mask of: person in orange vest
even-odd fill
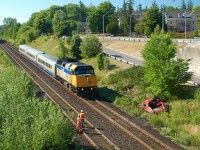
[[[78,113],[77,122],[77,129],[78,133],[82,133],[83,132],[82,125],[82,119],[81,119],[79,114]]]
[[[85,111],[81,110],[80,115],[81,122],[82,124],[82,128],[85,128],[84,123],[85,114],[88,112],[83,112]]]

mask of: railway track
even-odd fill
[[[68,102],[61,97],[54,91],[52,87],[45,83],[49,80],[44,81],[44,79],[47,75],[50,79],[52,77],[50,76],[44,72],[41,72],[42,71],[38,68],[33,68],[35,67],[34,64],[27,64],[25,58],[23,57],[17,57],[14,55],[20,55],[18,54],[12,54],[17,52],[9,50],[13,47],[10,47],[10,45],[1,45],[1,46],[6,52],[14,61],[15,64],[27,72],[32,79],[36,84],[36,85],[40,87],[40,89],[46,93],[47,95],[53,102],[61,107],[61,109],[65,116],[69,116],[67,115],[71,114],[71,121],[75,126],[76,124],[76,118],[78,111],[73,108]],[[87,127],[90,132],[88,133],[85,132],[81,135],[77,135],[77,139],[79,139],[81,145],[86,149],[119,149],[114,144],[105,137],[104,136],[99,130],[95,128],[87,121],[88,127]],[[39,71],[39,72],[43,73],[39,75],[35,73]],[[25,59],[25,64],[24,62]]]
[[[145,126],[132,117],[124,113],[115,107],[108,103],[95,100],[85,100],[77,96],[73,93],[69,91],[62,85],[60,83],[50,76],[47,77],[47,74],[43,72],[39,68],[32,64],[28,63],[27,64],[28,60],[27,60],[19,54],[16,48],[7,43],[5,43],[0,46],[15,60],[20,64],[20,60],[28,66],[26,67],[22,64],[22,68],[28,68],[26,71],[31,70],[30,76],[34,79],[49,96],[53,101],[61,107],[65,115],[72,114],[72,122],[74,122],[76,118],[76,114],[82,109],[87,111],[86,118],[87,118],[85,123],[86,129],[83,135],[86,140],[88,138],[90,145],[86,144],[85,148],[98,149],[147,149],[183,149],[166,138],[159,134],[149,126]],[[40,78],[35,80],[34,77]],[[46,89],[47,86],[50,89]],[[80,143],[83,145],[85,143]]]

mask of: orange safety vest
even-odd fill
[[[78,117],[77,118],[77,127],[80,128],[81,128],[81,121],[82,119]]]
[[[83,112],[80,113],[80,118],[83,119],[84,119],[84,117],[85,113]]]

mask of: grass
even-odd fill
[[[3,68],[3,65],[0,64],[0,72]]]
[[[59,53],[59,48],[57,43],[57,39],[56,39],[52,37],[42,36],[44,37],[40,37],[31,43],[30,42],[30,46],[45,52],[45,53],[58,57]]]
[[[110,64],[109,70],[99,70],[97,67],[97,62],[96,58],[89,58],[91,59],[86,59],[80,60],[83,62],[87,64],[89,64],[93,66],[95,70],[95,74],[97,75],[98,82],[98,86],[101,86],[101,82],[105,81],[103,80],[109,77],[109,75],[115,73],[116,71],[123,70],[127,69],[132,67],[132,65],[123,63],[123,62],[118,61],[111,58],[109,58]]]

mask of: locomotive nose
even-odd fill
[[[90,79],[89,81],[89,76],[84,76],[86,77],[86,81],[89,83],[91,83]]]

